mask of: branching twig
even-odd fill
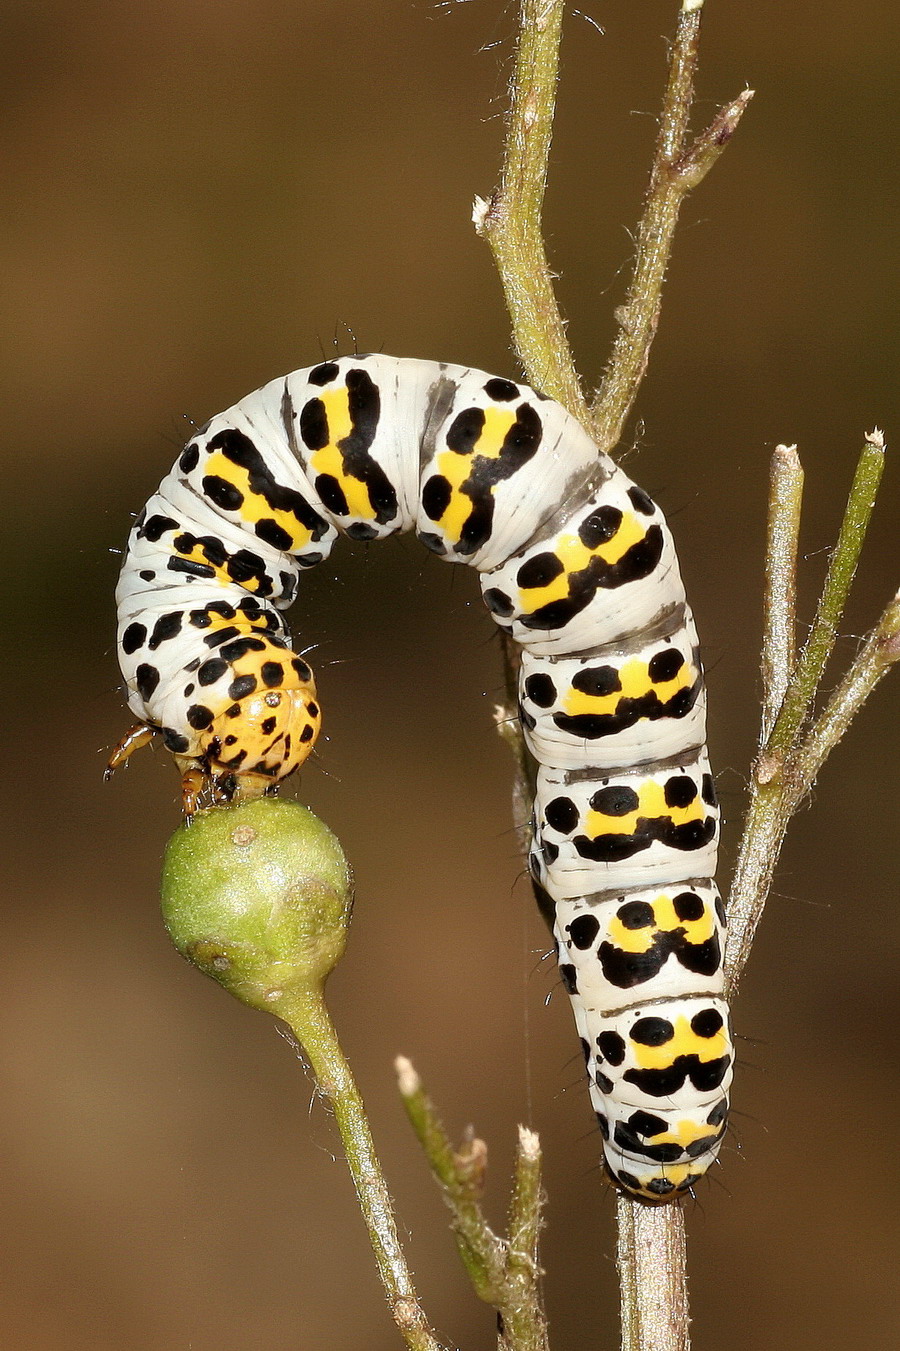
[[[598,396],[588,416],[555,298],[539,230],[556,79],[560,5],[522,0],[520,37],[501,190],[476,211],[476,225],[492,245],[507,296],[516,347],[530,380],[564,403],[608,452],[617,444],[643,378],[660,311],[662,287],[680,206],[685,194],[700,182],[730,139],[753,93],[749,90],[722,108],[705,130],[688,142],[702,0],[683,0],[673,45],[656,149],[626,302],[618,313],[620,327]],[[750,805],[732,893],[726,977],[732,992],[746,960],[789,820],[828,754],[875,683],[900,655],[900,596],[892,602],[805,741],[803,731],[833,645],[877,489],[884,454],[880,435],[867,438],[809,641],[795,664],[795,568],[803,476],[794,450],[779,447],[773,469],[766,578],[762,752],[755,768]],[[622,1196],[617,1198],[624,1351],[685,1351],[689,1345],[683,1216],[679,1207],[650,1208]],[[519,742],[516,802],[528,793],[528,758]],[[507,684],[512,682],[512,658],[507,650]]]
[[[642,219],[639,227],[634,268],[626,299],[617,312],[619,333],[587,425],[602,450],[610,451],[617,445],[643,378],[660,313],[662,288],[681,203],[686,193],[701,181],[730,140],[754,91],[748,90],[720,110],[707,128],[688,147],[689,121],[693,98],[693,78],[696,65],[702,2],[684,1],[671,51],[668,84],[663,103],[656,149]]]
[[[451,1212],[459,1253],[478,1296],[498,1311],[498,1351],[547,1351],[546,1322],[542,1306],[538,1245],[542,1206],[540,1146],[536,1133],[520,1127],[509,1216],[509,1232],[506,1241],[495,1234],[486,1221],[480,1203],[487,1152],[483,1141],[470,1139],[459,1152],[454,1150],[434,1107],[409,1059],[400,1056],[396,1062],[399,1088],[411,1122]]]
[[[763,662],[763,727],[770,725],[773,713],[778,712],[752,773],[750,800],[731,893],[726,968],[729,991],[733,994],[747,960],[757,926],[762,915],[788,823],[812,785],[829,752],[846,731],[863,701],[899,655],[900,602],[895,598],[861,648],[859,654],[816,723],[807,731],[807,722],[832,651],[878,489],[884,462],[884,437],[876,429],[867,438],[857,468],[837,542],[831,558],[812,631],[788,682],[782,661]],[[794,470],[794,492],[786,497],[770,497],[769,539],[796,534],[799,527],[799,461]],[[789,571],[786,545],[778,558],[770,553],[767,563],[770,591],[778,568]],[[781,626],[787,632],[788,618],[785,614]]]
[[[838,626],[855,573],[884,466],[884,442],[882,434],[876,428],[867,439],[860,457],[837,543],[832,555],[813,627],[757,768],[757,776],[762,783],[776,774],[810,709],[835,642]],[[772,704],[772,696],[767,694],[766,703]]]
[[[278,1011],[292,1029],[308,1057],[319,1088],[332,1107],[343,1143],[348,1165],[376,1259],[376,1263],[394,1321],[411,1351],[442,1351],[442,1347],[429,1325],[419,1302],[397,1232],[392,1202],[370,1132],[364,1106],[322,998],[316,996],[284,1000]]]
[[[812,784],[827,756],[841,738],[869,695],[894,663],[900,660],[900,592],[885,609],[877,625],[864,641],[856,658],[828,702],[824,711],[796,756],[795,771],[800,780]]]
[[[641,224],[633,276],[624,307],[619,314],[620,330],[595,407],[587,410],[554,293],[541,234],[541,216],[552,127],[562,6],[557,0],[521,0],[519,40],[501,186],[488,203],[476,202],[475,223],[492,247],[507,298],[516,349],[530,381],[563,403],[592,433],[603,450],[616,445],[644,373],[659,314],[662,285],[680,204],[685,194],[703,178],[732,135],[751,95],[749,90],[723,109],[689,147],[687,141],[702,0],[684,0],[672,49],[656,154]],[[618,1250],[623,1314],[623,1345],[630,1351],[685,1351],[689,1341],[682,1211],[673,1207],[651,1210],[621,1197],[617,1211],[620,1226]],[[516,800],[517,812],[530,790],[527,752],[518,733]],[[508,686],[514,688],[514,658],[507,643],[504,650]],[[668,1292],[661,1305],[658,1292]]]

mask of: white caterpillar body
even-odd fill
[[[685,599],[672,539],[661,513],[560,406],[524,385],[463,367],[375,355],[327,361],[274,381],[213,419],[191,440],[134,525],[118,588],[120,658],[132,709],[147,729],[160,732],[185,773],[249,795],[270,789],[300,764],[314,744],[321,717],[310,667],[293,653],[280,611],[294,600],[301,572],[326,557],[339,533],[367,541],[410,529],[438,556],[478,568],[486,604],[498,625],[521,645],[520,718],[538,769],[530,865],[538,898],[554,929],[562,976],[571,997],[609,1172],[626,1191],[655,1202],[682,1196],[715,1160],[725,1128],[733,1056],[721,974],[725,915],[714,881],[719,815],[705,750],[705,700],[696,633]]]

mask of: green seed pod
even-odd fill
[[[162,874],[162,911],[167,930],[180,953],[242,1001],[277,1015],[307,994],[319,996],[326,979],[343,953],[352,903],[352,877],[338,839],[310,810],[294,801],[263,798],[244,804],[211,809],[176,831],[167,845]]]

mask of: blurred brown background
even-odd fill
[[[385,1351],[399,1344],[383,1308],[334,1130],[287,1042],[175,957],[157,917],[160,850],[177,821],[176,777],[166,755],[145,753],[109,786],[100,784],[105,754],[127,724],[113,654],[115,550],[190,428],[272,377],[353,345],[515,372],[498,285],[468,210],[496,181],[514,17],[512,4],[282,0],[157,0],[156,4],[46,3],[4,6],[6,375],[9,719],[17,739],[5,763],[11,892],[5,935],[0,1343],[36,1351],[240,1351],[252,1347]],[[359,877],[351,950],[330,987],[333,1009],[362,1083],[428,1311],[451,1345],[493,1346],[492,1315],[467,1292],[437,1199],[396,1101],[390,1062],[398,1050],[413,1056],[456,1132],[472,1121],[491,1144],[491,1208],[500,1217],[516,1121],[539,1128],[548,1160],[547,1293],[555,1351],[616,1345],[612,1213],[570,1023],[510,831],[508,759],[490,727],[500,658],[471,573],[442,567],[408,538],[374,549],[344,547],[306,583],[293,625],[316,652],[330,740],[296,789],[339,832]],[[759,91],[734,144],[685,210],[629,469],[671,515],[710,670],[711,746],[733,851],[755,734],[762,536],[768,448],[799,441],[808,475],[803,596],[810,605],[864,430],[878,422],[899,445],[897,230],[898,18],[896,6],[709,1],[699,91],[702,116],[749,84]],[[689,1214],[695,1348],[774,1351],[895,1346],[897,753],[900,676],[881,686],[794,826],[735,1017],[741,1048],[731,1145]],[[676,5],[667,0],[594,0],[567,21],[546,231],[572,338],[589,382],[601,373],[627,268]],[[893,456],[840,649],[841,662],[900,581],[897,528],[900,476]]]

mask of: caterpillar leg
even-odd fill
[[[126,763],[130,756],[136,751],[152,742],[153,738],[159,734],[160,729],[145,723],[137,723],[128,730],[116,745],[111,753],[104,771],[104,781],[108,781],[118,767]]]
[[[214,782],[202,766],[195,762],[189,763],[185,769],[184,762],[179,761],[179,767],[183,769],[181,784],[182,810],[187,823],[200,808],[202,795],[212,785],[215,792]]]
[[[238,775],[230,772],[222,773],[210,768],[204,761],[177,756],[176,760],[181,773],[181,789],[182,811],[188,823],[195,814],[206,806],[215,806],[234,801],[248,801],[277,791],[278,784],[270,777],[252,774]]]

